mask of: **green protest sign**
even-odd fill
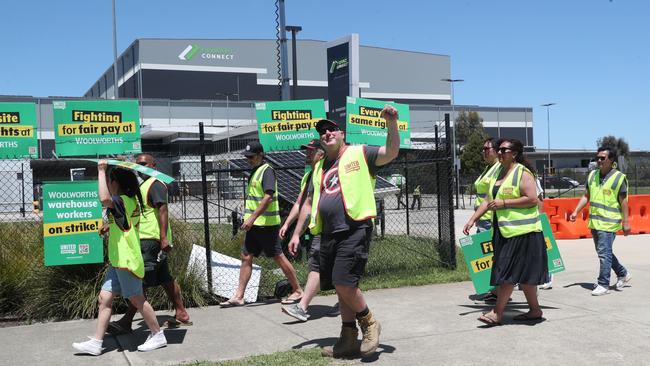
[[[471,278],[477,294],[485,293],[493,288],[490,284],[493,251],[492,238],[492,229],[484,232],[465,237],[459,240]],[[549,273],[557,273],[565,270],[564,264],[555,240],[546,214],[541,214],[542,228],[547,250]]]
[[[141,152],[141,142],[140,138],[138,102],[134,100],[107,100],[103,101],[53,101],[54,115],[54,128],[56,152],[58,156],[72,156],[118,154],[129,154]]]
[[[293,150],[299,149],[301,145],[305,144],[319,136],[315,128],[317,121],[326,117],[323,99],[315,99],[313,100],[304,100],[273,102],[266,102],[256,103],[256,114],[258,125],[258,133],[260,141],[266,151]]]
[[[85,181],[81,182],[48,183],[43,185],[43,219],[44,261],[46,266],[69,265],[103,262],[103,240],[97,233],[102,223],[102,208],[98,193],[98,181]]]
[[[37,126],[36,115],[36,107],[35,103],[8,103],[0,102],[0,159],[23,158],[38,158]]]
[[[131,162],[111,159],[103,159],[106,160],[108,165],[118,166],[121,167],[137,171],[160,180],[163,182],[168,184],[173,182],[175,179],[161,172],[154,169]],[[82,160],[89,161],[98,162],[102,159],[69,159],[72,160]]]
[[[365,144],[378,146],[382,146],[386,144],[386,140],[387,132],[385,119],[380,117],[380,113],[386,104],[388,104],[396,108],[398,112],[398,128],[400,139],[400,148],[407,148],[411,146],[410,135],[410,123],[409,106],[405,104],[401,104],[383,101],[351,97],[347,97],[346,112],[347,112],[346,125],[346,141],[353,144]]]

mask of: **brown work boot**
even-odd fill
[[[357,320],[362,331],[362,339],[360,348],[360,352],[362,357],[366,357],[372,355],[376,350],[379,344],[379,336],[381,332],[381,327],[380,323],[376,320],[371,311],[367,315]]]
[[[357,328],[346,327],[342,327],[340,337],[334,345],[322,348],[321,353],[322,357],[340,358],[353,357],[359,354],[358,332]]]

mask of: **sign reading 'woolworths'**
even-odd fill
[[[43,218],[44,260],[46,266],[103,263],[103,249],[102,238],[97,234],[102,222],[102,209],[98,194],[98,181],[52,183],[43,185]]]
[[[38,158],[38,146],[36,132],[36,108],[35,103],[0,103],[0,159],[15,158]]]
[[[292,150],[299,149],[301,145],[308,143],[312,139],[318,138],[318,134],[315,128],[315,124],[321,119],[326,118],[323,99],[306,100],[275,102],[266,102],[256,103],[256,112],[260,142],[266,151],[283,150]]]
[[[346,135],[346,141],[353,144],[365,144],[379,146],[385,145],[387,133],[386,123],[385,119],[380,117],[380,113],[387,103],[397,109],[398,113],[398,126],[400,145],[401,148],[407,148],[411,146],[410,137],[410,125],[409,106],[405,104],[401,104],[360,98],[348,97],[346,110],[347,114]]]
[[[138,103],[134,100],[123,101],[53,101],[54,117],[54,124],[56,151],[59,156],[72,156],[118,154],[129,154],[141,152]]]

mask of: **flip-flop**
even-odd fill
[[[223,308],[236,307],[245,305],[245,303],[243,300],[240,302],[238,302],[232,299],[229,299],[229,300],[219,303],[219,305]]]
[[[302,297],[297,298],[293,299],[288,298],[288,297],[282,300],[281,299],[281,304],[285,305],[289,305],[298,303],[301,301]]]
[[[518,315],[513,318],[514,321],[533,321],[540,320],[542,319],[542,315],[535,317],[531,317],[528,313],[524,313]]]
[[[192,326],[194,322],[187,320],[189,321],[182,321],[178,319],[174,318],[168,320],[163,323],[163,327],[165,327],[169,329],[173,329],[178,328],[184,326]]]
[[[490,315],[487,315],[491,313],[484,313],[476,320],[478,320],[482,322],[491,327],[494,326],[501,326],[502,324],[501,322],[497,321],[497,320],[494,316]]]
[[[120,335],[129,334],[133,332],[133,330],[124,327],[119,323],[116,321],[114,321],[109,323],[107,329],[107,333],[114,335]]]

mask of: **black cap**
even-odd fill
[[[247,144],[247,145],[243,153],[243,155],[249,157],[249,156],[253,156],[260,153],[264,153],[264,151],[263,147],[260,143],[259,141],[252,141]]]
[[[329,127],[334,127],[336,131],[337,130],[341,130],[340,129],[339,125],[335,122],[331,120],[327,119],[322,119],[318,121],[316,125],[316,129],[319,134],[323,134],[325,133],[325,129]]]
[[[301,149],[305,150],[306,149],[322,149],[322,145],[321,144],[320,139],[314,139],[309,142],[309,143],[301,145]]]

